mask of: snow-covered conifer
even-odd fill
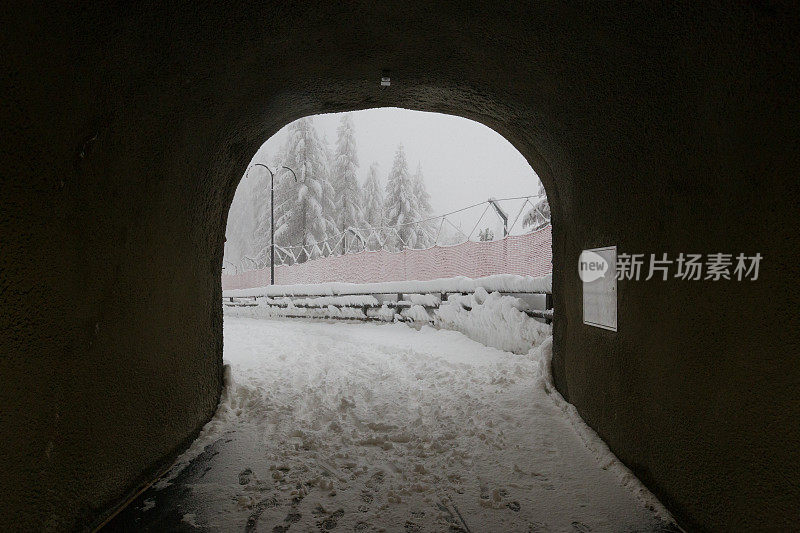
[[[404,150],[401,143],[398,148],[394,158],[393,165],[386,186],[385,211],[386,225],[396,228],[394,247],[397,249],[417,247],[417,233],[410,223],[415,221],[417,217],[413,180],[409,174]]]
[[[430,201],[430,196],[426,188],[424,176],[422,172],[421,165],[418,165],[417,170],[412,179],[413,181],[414,208],[416,219],[421,222],[414,228],[417,234],[417,241],[415,247],[420,248],[428,247],[432,245],[435,238],[435,222],[424,220],[432,216],[433,210]]]
[[[550,223],[551,216],[549,203],[546,194],[543,184],[540,182],[538,193],[538,198],[532,199],[534,206],[528,211],[523,219],[523,227],[532,229],[533,230],[543,227]]]
[[[358,164],[357,150],[352,120],[349,114],[344,114],[341,119],[337,132],[337,140],[332,181],[335,193],[335,198],[334,202],[336,210],[335,221],[338,232],[343,232],[352,227],[359,227],[364,226],[361,199],[361,190],[357,175]]]
[[[282,164],[292,169],[296,173],[297,183],[290,172],[281,172],[276,178],[275,221],[276,229],[275,234],[276,242],[283,246],[304,245],[309,253],[299,253],[298,261],[304,261],[313,257],[313,245],[322,242],[336,230],[331,219],[333,212],[333,189],[328,178],[327,158],[324,147],[317,135],[311,119],[307,117],[298,120],[290,125]]]
[[[362,200],[364,224],[370,229],[381,228],[385,224],[384,201],[383,193],[378,176],[378,163],[374,162],[370,166],[366,180],[362,188]],[[367,240],[367,245],[369,249],[374,250],[380,249],[380,243],[373,233],[369,231],[369,235],[364,235]]]

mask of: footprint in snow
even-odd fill
[[[252,472],[251,468],[247,468],[238,474],[238,481],[240,485],[246,485],[251,482]]]
[[[248,518],[245,528],[245,532],[249,532],[254,531],[261,515],[267,508],[273,508],[278,506],[278,500],[273,496],[263,500],[258,503],[253,511]]]
[[[291,512],[285,517],[284,522],[285,522],[290,524],[299,521],[302,517],[301,513]]]
[[[339,519],[344,515],[344,509],[339,509],[320,521],[317,522],[317,528],[321,531],[326,531],[331,530],[337,527]]]
[[[366,513],[369,509],[369,505],[374,501],[374,495],[368,491],[362,490],[360,498],[363,503],[357,506],[358,511],[362,513]]]
[[[302,518],[301,514],[293,512],[290,512],[284,519],[284,524],[273,526],[273,533],[286,533],[289,529],[293,523],[297,522]]]
[[[405,532],[414,533],[421,531],[422,527],[421,525],[416,523],[409,520],[405,522],[404,527]]]
[[[385,473],[382,471],[377,471],[371,476],[369,480],[366,481],[365,485],[369,488],[373,488],[376,484],[379,485],[383,483],[385,478]]]

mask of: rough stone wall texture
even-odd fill
[[[292,2],[80,3],[65,7],[21,2],[2,9],[2,103],[0,107],[0,202],[2,329],[0,416],[2,420],[0,522],[12,529],[70,529],[87,527],[177,453],[212,414],[220,388],[221,344],[220,271],[226,215],[238,179],[260,143],[292,119],[313,113],[390,106],[457,114],[482,122],[506,136],[526,157],[547,186],[554,222],[555,375],[558,387],[610,446],[691,529],[704,530],[787,529],[798,523],[800,430],[797,260],[798,238],[798,11],[781,3],[679,2],[607,3],[359,2]],[[581,288],[574,273],[580,249],[613,244],[629,252],[760,252],[765,257],[758,283],[646,282],[619,284],[619,333],[581,325]],[[382,68],[391,68],[392,87],[381,91],[378,81]]]

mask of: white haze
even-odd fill
[[[535,195],[540,187],[538,177],[522,155],[502,136],[493,130],[477,122],[456,116],[394,108],[378,108],[351,113],[355,128],[359,160],[359,178],[362,184],[370,164],[376,160],[380,166],[380,174],[384,186],[398,145],[404,144],[410,172],[416,172],[417,164],[421,164],[434,213],[438,215],[486,200],[490,197],[500,198]],[[314,124],[320,137],[334,147],[341,114],[314,115]],[[260,148],[253,160],[272,163],[272,158],[286,140],[284,127]],[[474,211],[458,219],[469,230],[469,222],[476,223],[481,211]],[[521,204],[509,203],[509,210]]]
[[[381,108],[351,113],[358,161],[357,178],[362,186],[372,162],[378,162],[380,187],[384,192],[398,145],[403,144],[410,175],[415,174],[420,164],[427,192],[430,196],[431,216],[441,215],[486,201],[489,197],[502,198],[535,195],[541,190],[538,178],[521,154],[504,138],[493,130],[481,124],[461,117],[393,108]],[[255,169],[249,178],[241,181],[229,213],[226,235],[225,258],[226,265],[255,266],[253,261],[239,265],[247,257],[258,257],[263,264],[263,251],[267,245],[263,225],[270,223],[262,217],[268,216],[268,192],[258,189],[265,186],[263,169]],[[468,210],[448,217],[448,222],[460,228],[460,232],[448,224],[439,225],[443,243],[453,243],[469,234],[477,241],[479,231],[488,227],[495,239],[503,236],[503,227],[500,218],[484,204]],[[276,158],[287,143],[288,124],[264,143],[254,156],[251,163],[277,164]],[[311,117],[318,138],[335,150],[341,114],[325,114]],[[521,199],[501,203],[511,219],[513,235],[524,232],[523,215],[532,206]]]

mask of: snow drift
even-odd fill
[[[544,341],[552,332],[551,326],[531,318],[522,311],[527,307],[520,299],[510,296],[505,296],[495,292],[488,294],[486,290],[480,287],[472,294],[465,296],[453,295],[434,312],[436,327],[458,331],[482,344],[518,354],[524,354]]]

